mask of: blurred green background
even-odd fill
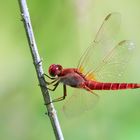
[[[55,63],[59,63],[66,67],[75,67],[80,56],[85,48],[87,48],[93,39],[103,20],[106,15],[111,12],[120,12],[122,16],[121,35],[124,39],[130,39],[134,41],[137,47],[136,48],[132,60],[128,65],[126,75],[122,81],[139,82],[140,84],[140,78],[139,74],[140,70],[140,66],[139,62],[140,58],[140,27],[140,0],[135,0],[131,1],[125,0],[119,0],[117,1],[109,0],[43,0],[27,0],[36,40],[40,54],[43,59],[43,66],[46,73],[50,64]],[[46,110],[40,90],[38,86],[38,82],[28,46],[23,24],[20,20],[21,19],[17,0],[1,1],[0,8],[0,88],[0,140],[55,140],[52,128],[48,116],[45,115]],[[137,90],[133,90],[117,92],[112,91],[105,93],[101,91],[100,100],[97,106],[92,110],[77,118],[68,119],[64,115],[61,109],[63,102],[57,103],[55,104],[64,136],[66,140],[113,140],[140,140],[140,91],[138,88]],[[61,85],[52,95],[54,99],[62,94],[62,88]]]

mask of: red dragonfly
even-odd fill
[[[122,75],[125,69],[125,67],[129,61],[129,59],[135,47],[134,43],[132,41],[128,40],[124,40],[118,43],[116,43],[115,38],[120,27],[121,17],[119,13],[111,13],[105,18],[91,46],[85,51],[80,60],[78,64],[77,68],[64,68],[60,65],[58,64],[54,64],[50,65],[49,70],[49,74],[51,77],[47,76],[53,80],[48,84],[55,86],[54,87],[54,88],[49,90],[54,91],[61,82],[63,85],[64,92],[63,96],[52,101],[55,102],[63,100],[64,100],[67,94],[66,90],[66,86],[83,89],[88,92],[91,93],[90,98],[89,100],[88,98],[88,105],[90,99],[92,103],[93,102],[91,96],[98,97],[98,94],[95,93],[94,90],[116,90],[131,89],[140,88],[140,84],[134,83],[130,83],[112,82],[112,80],[116,80],[117,81]],[[69,107],[71,102],[76,99],[72,97],[67,103],[64,107]],[[82,98],[77,95],[80,93],[75,93],[74,97],[75,96],[77,96],[77,98]],[[85,98],[81,100],[86,100]]]

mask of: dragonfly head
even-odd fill
[[[59,76],[61,74],[62,70],[63,69],[61,65],[57,64],[54,64],[50,65],[49,69],[48,73],[49,71],[50,76],[55,77],[55,76]]]

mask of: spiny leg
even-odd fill
[[[47,77],[52,80],[56,79],[56,78],[48,76],[48,75],[44,73],[43,75]]]
[[[51,85],[52,83],[52,86],[56,86],[57,85],[58,87],[57,83],[59,83],[56,78],[55,80],[54,80],[51,82],[49,82],[45,81],[45,82],[47,85],[46,85],[37,84],[40,86],[46,88],[50,90],[52,89],[47,88],[47,86],[48,85]],[[53,84],[54,82],[55,84]],[[56,87],[54,87],[54,88],[55,88]],[[55,82],[56,82],[56,83],[55,83]]]
[[[63,96],[53,100],[52,102],[56,102],[61,101],[65,99],[67,95],[66,85],[63,85]]]
[[[54,85],[51,85],[55,87],[53,89],[47,88],[47,89],[51,91],[55,91],[55,90],[59,84],[59,82],[55,83]]]
[[[47,85],[50,85],[58,81],[58,78],[55,78],[51,77],[44,73],[43,75],[47,77],[53,81],[49,82],[44,79]]]
[[[49,82],[45,81],[47,85],[50,85],[58,81],[58,79],[54,79],[53,81]]]
[[[56,99],[52,100],[53,101],[46,104],[44,105],[49,105],[51,103],[60,101],[64,100],[67,95],[66,86],[67,85],[63,85],[63,96]],[[54,89],[51,89],[54,91],[57,87],[59,83],[58,83]]]

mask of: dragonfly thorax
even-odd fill
[[[61,65],[57,64],[54,64],[50,65],[50,66],[48,71],[50,75],[50,76],[55,77],[55,76],[59,76],[61,74],[63,67]]]

